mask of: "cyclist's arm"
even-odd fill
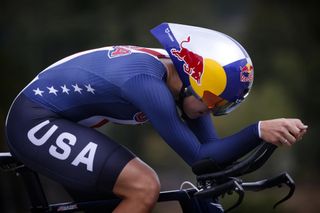
[[[204,144],[201,149],[201,155],[208,156],[210,155],[212,145],[204,145],[207,143],[219,143],[219,150],[223,153],[227,153],[229,152],[234,153],[234,158],[226,159],[225,158],[224,162],[233,161],[255,148],[259,144],[261,140],[259,136],[258,127],[258,123],[255,123],[245,128],[239,132],[233,135],[222,138],[220,138],[217,134],[212,120],[210,114],[203,115],[205,116],[194,119],[185,118],[186,123],[190,129],[197,137],[200,143]],[[241,147],[245,145],[248,148]],[[239,149],[239,155],[235,154],[238,152]],[[246,141],[246,143],[240,141]]]
[[[196,119],[190,119],[186,117],[187,118],[183,118],[190,129],[197,137],[200,143],[205,144],[203,143],[208,143],[213,142],[219,139],[217,134],[213,123],[211,118],[210,114],[206,114]]]
[[[218,136],[214,127],[210,114],[207,114],[195,119],[183,118],[190,129],[197,137],[200,143],[209,143],[218,139]]]
[[[201,144],[195,134],[190,129],[185,122],[181,120],[177,112],[175,103],[171,94],[165,83],[160,79],[147,75],[138,75],[127,81],[122,87],[123,93],[123,97],[128,100],[146,114],[153,126],[170,146],[191,166],[196,161],[208,157],[210,157],[218,163],[225,163],[236,159],[250,151],[260,143],[260,140],[256,133],[254,125],[249,127],[232,136],[222,139],[218,139],[213,143]]]

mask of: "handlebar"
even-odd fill
[[[274,204],[273,208],[276,208],[279,204],[284,202],[293,196],[295,189],[295,184],[293,180],[289,174],[287,173],[283,173],[273,178],[272,178],[259,181],[255,182],[251,182],[245,183],[242,184],[243,189],[249,191],[260,191],[269,188],[276,187],[274,186],[282,187],[283,183],[284,184],[288,187],[289,187],[289,191],[287,195],[279,201],[278,202]]]
[[[242,202],[244,195],[244,191],[259,191],[277,186],[287,185],[290,189],[288,194],[274,205],[274,208],[283,202],[287,200],[293,195],[295,188],[295,184],[289,174],[284,173],[272,178],[254,182],[244,182],[238,177],[252,172],[262,167],[271,156],[277,147],[271,143],[264,142],[259,146],[244,159],[222,168],[210,159],[203,160],[195,164],[192,168],[193,172],[197,175],[197,183],[200,191],[194,194],[198,197],[217,197],[224,194],[234,192],[238,194],[238,201],[224,212],[228,212],[238,206]],[[210,170],[209,174],[204,172]]]
[[[230,180],[226,182],[210,188],[200,190],[194,194],[196,197],[205,198],[213,197],[217,197],[224,194],[234,192],[238,194],[238,199],[236,203],[224,211],[228,212],[233,209],[240,205],[244,197],[244,191],[259,191],[277,186],[280,187],[284,184],[289,187],[289,191],[287,195],[279,201],[274,204],[273,208],[276,208],[279,204],[284,202],[290,198],[291,198],[294,193],[295,188],[295,184],[294,182],[288,173],[284,173],[279,175],[272,178],[254,182],[242,182],[242,180],[235,178]]]

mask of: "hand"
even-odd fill
[[[280,118],[282,119],[277,119],[261,121],[260,123],[260,127],[261,139],[262,139],[267,142],[274,144],[278,146],[284,145],[285,146],[290,146],[302,139],[303,136],[307,131],[308,126],[302,123],[301,120],[297,119],[290,119]]]

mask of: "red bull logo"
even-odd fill
[[[204,71],[203,66],[203,57],[189,50],[185,47],[183,47],[184,42],[185,43],[189,43],[190,41],[190,36],[188,36],[187,40],[181,42],[180,45],[180,50],[175,49],[171,49],[171,51],[172,55],[176,57],[179,60],[184,62],[183,67],[184,72],[186,73],[194,79],[197,83],[199,86],[201,83],[201,78],[203,74]]]
[[[240,76],[240,81],[243,82],[249,82],[253,81],[253,66],[251,64],[247,63],[246,65],[242,67],[240,65],[240,71],[241,69]]]

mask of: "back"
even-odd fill
[[[165,68],[157,58],[162,56],[162,50],[154,50],[138,47],[116,46],[114,47],[108,47],[87,51],[73,55],[61,60],[47,68],[36,77],[23,91],[25,95],[34,101],[43,105],[47,108],[68,118],[75,121],[80,121],[93,116],[104,116],[119,123],[123,120],[125,124],[131,119],[140,111],[123,97],[121,88],[123,84],[133,77],[142,74],[146,74],[161,79],[165,76]]]

